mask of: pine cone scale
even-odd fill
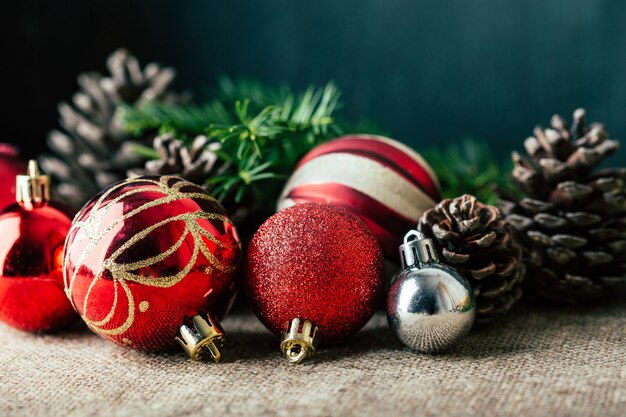
[[[508,223],[515,229],[520,231],[524,231],[528,229],[532,226],[533,222],[530,218],[520,215],[513,213],[508,216]]]
[[[519,203],[526,211],[535,214],[544,212],[552,209],[553,205],[552,203],[533,199],[527,198],[523,198]]]
[[[588,244],[588,240],[586,238],[578,236],[565,234],[554,234],[550,239],[551,243],[571,249],[576,249],[584,247]]]
[[[495,264],[492,262],[487,265],[479,269],[469,270],[469,272],[475,279],[480,280],[484,278],[488,277],[492,275],[496,272],[497,268]]]
[[[488,299],[493,299],[498,297],[504,292],[510,290],[510,283],[504,280],[500,280],[496,281],[494,280],[488,285],[482,286],[480,289],[480,294],[483,298]]]
[[[526,232],[526,237],[535,244],[540,246],[547,247],[552,245],[552,241],[550,237],[544,233],[538,231],[532,230],[530,230]]]
[[[539,225],[548,230],[554,231],[562,229],[567,223],[567,221],[559,216],[544,213],[540,213],[533,216],[532,219],[534,223]]]
[[[453,264],[460,264],[465,262],[469,260],[470,256],[467,254],[465,254],[453,252],[444,247],[443,249],[442,247],[442,252],[443,256],[446,261],[447,262]]]
[[[507,277],[516,272],[519,261],[520,256],[509,256],[507,262],[497,263],[497,270],[496,274],[501,277]]]

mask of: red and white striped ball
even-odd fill
[[[316,147],[299,162],[283,191],[277,205],[278,210],[302,203],[319,202],[336,205],[349,209],[366,223],[377,238],[387,259],[397,262],[398,247],[405,233],[416,225],[423,212],[432,207],[441,199],[439,183],[432,169],[419,154],[404,144],[386,137],[367,135],[347,135]]]

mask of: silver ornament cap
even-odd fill
[[[399,247],[402,266],[402,270],[393,280],[387,296],[386,312],[389,324],[400,340],[407,346],[420,352],[431,353],[445,350],[460,341],[470,330],[475,320],[475,304],[472,290],[468,282],[454,268],[439,262],[438,255],[432,241],[416,230],[412,230],[404,236],[404,244]]]

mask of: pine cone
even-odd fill
[[[595,123],[586,127],[584,108],[574,111],[572,128],[558,115],[552,117],[550,128],[535,127],[534,137],[527,138],[524,144],[530,160],[514,152],[513,180],[526,196],[520,200],[503,197],[500,206],[524,247],[528,272],[525,284],[525,294],[537,298],[572,303],[594,298],[603,294],[614,284],[624,284],[626,273],[626,188],[626,169],[594,170],[604,159],[619,150],[619,142],[609,139],[603,125]]]
[[[522,249],[513,238],[511,227],[505,222],[498,207],[483,204],[470,195],[464,195],[454,199],[445,199],[423,214],[418,225],[419,230],[434,241],[440,252],[442,259],[463,274],[473,288],[477,307],[477,323],[488,322],[506,313],[521,296],[521,285],[524,275],[524,266],[521,261]]]
[[[155,63],[150,63],[142,69],[137,59],[126,50],[120,49],[111,54],[107,60],[106,65],[110,73],[107,77],[97,73],[85,73],[78,76],[79,91],[73,96],[72,104],[62,103],[58,105],[62,130],[51,130],[48,139],[48,145],[55,155],[44,155],[40,157],[40,164],[45,171],[54,178],[56,196],[69,204],[77,208],[104,187],[125,177],[127,170],[143,163],[144,159],[136,154],[134,148],[137,142],[126,133],[115,115],[116,109],[121,104],[132,105],[139,102],[147,102],[155,100],[170,101],[176,98],[168,92],[168,88],[175,75],[174,69],[164,68]],[[151,138],[145,138],[139,142],[149,141]]]
[[[200,186],[206,189],[206,180],[212,176],[221,173],[216,168],[217,157],[216,152],[222,147],[219,142],[209,143],[207,137],[201,135],[195,138],[190,147],[186,146],[183,141],[176,139],[170,134],[165,134],[155,137],[152,147],[159,153],[159,159],[146,161],[144,167],[130,169],[127,174],[130,177],[146,175],[176,175]]]

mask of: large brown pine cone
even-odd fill
[[[524,275],[524,267],[521,261],[522,249],[513,238],[511,228],[504,220],[499,209],[493,206],[483,204],[470,195],[465,195],[454,199],[446,199],[424,213],[419,222],[419,230],[435,242],[443,261],[456,268],[467,279],[474,291],[477,308],[477,323],[487,322],[506,313],[521,296],[521,285]]]
[[[603,125],[595,123],[587,127],[585,121],[585,110],[579,109],[574,112],[572,127],[568,128],[566,122],[558,115],[553,116],[549,128],[536,127],[533,137],[526,139],[524,146],[530,158],[525,158],[517,153],[513,154],[514,167],[513,178],[525,196],[519,200],[504,196],[500,206],[524,247],[528,272],[525,282],[525,296],[570,303],[591,299],[603,294],[615,284],[624,284],[626,273],[626,168],[594,170],[605,158],[618,150],[619,142],[609,139]]]
[[[136,140],[126,133],[116,115],[116,109],[123,104],[132,105],[136,103],[156,100],[167,101],[176,99],[167,89],[175,75],[174,70],[151,62],[142,69],[137,59],[126,50],[119,48],[108,57],[106,65],[110,73],[105,76],[98,73],[85,73],[78,76],[79,91],[73,96],[71,104],[61,102],[58,107],[61,129],[51,131],[48,138],[48,144],[54,155],[44,155],[39,158],[43,170],[53,177],[55,188],[55,195],[60,199],[77,208],[107,185],[126,177],[127,170],[143,164],[144,159],[135,152]],[[143,142],[148,141],[152,138],[144,138]]]

